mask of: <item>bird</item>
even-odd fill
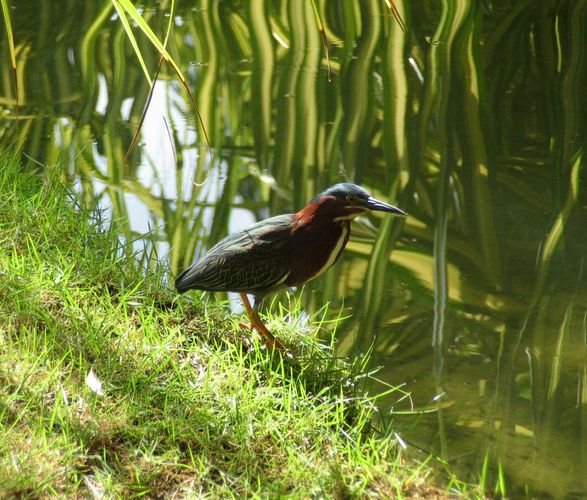
[[[402,209],[374,198],[363,188],[353,183],[338,183],[328,188],[313,198],[298,213],[279,215],[263,220],[229,235],[217,243],[197,262],[181,273],[175,280],[175,286],[180,294],[192,289],[214,292],[234,292],[239,293],[251,323],[250,328],[258,331],[267,347],[286,351],[284,344],[272,334],[259,317],[259,310],[265,297],[287,288],[295,287],[316,278],[337,262],[351,235],[351,220],[369,211],[389,212],[401,216],[408,215]],[[251,307],[248,295],[253,296],[254,301]]]

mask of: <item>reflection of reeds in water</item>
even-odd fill
[[[112,18],[113,6],[61,1],[68,15],[46,2],[29,11],[13,10],[20,119],[15,121],[16,96],[10,64],[1,66],[0,105],[12,112],[1,116],[2,145],[15,145],[48,167],[63,162],[79,182],[82,201],[91,206],[94,196],[111,208],[113,221],[129,241],[139,237],[131,222],[137,202],[152,216],[151,242],[170,242],[169,263],[174,273],[228,232],[235,201],[256,218],[299,208],[320,189],[344,178],[362,183],[380,197],[388,197],[411,214],[405,222],[387,217],[372,219],[378,231],[358,225],[343,261],[303,298],[310,313],[330,301],[352,307],[353,317],[338,326],[342,352],[368,350],[409,365],[409,357],[433,342],[435,383],[449,392],[454,383],[445,365],[470,349],[486,349],[485,383],[494,391],[482,425],[489,439],[479,441],[481,463],[502,463],[504,454],[531,439],[541,454],[573,419],[583,433],[586,386],[584,252],[581,248],[584,165],[586,1],[561,5],[496,2],[484,10],[471,2],[396,3],[410,28],[404,34],[381,1],[317,3],[328,40],[333,82],[328,83],[326,59],[311,3],[253,1],[240,10],[230,3],[200,2],[195,10],[181,4],[176,15],[183,21],[171,30],[167,48],[187,76],[212,146],[211,157],[186,93],[164,65],[161,79],[163,98],[149,109],[148,124],[169,141],[160,115],[165,113],[178,162],[156,160],[158,144],[147,143],[135,151],[126,165],[123,159],[150,89],[122,27]],[[163,37],[168,18],[155,6],[142,11],[153,31]],[[159,57],[147,39],[136,34],[147,68],[153,72]],[[413,369],[430,371],[430,358],[422,356]],[[587,449],[573,446],[575,462],[585,461]],[[0,60],[10,61],[9,45],[1,39]],[[497,445],[492,444],[496,421],[502,422]],[[450,455],[451,443],[443,438],[444,451]],[[520,475],[522,481],[536,472],[534,468]],[[467,347],[454,347],[456,337]]]

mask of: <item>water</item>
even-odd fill
[[[150,89],[111,4],[19,2],[11,11],[19,55],[19,121],[5,35],[1,37],[0,128],[2,146],[20,145],[23,152],[49,169],[62,161],[88,204],[107,207],[122,236],[132,240],[146,232],[176,273],[228,232],[270,215],[296,210],[323,188],[341,180],[353,180],[410,212],[405,221],[379,214],[354,223],[352,241],[335,269],[306,287],[303,300],[309,315],[330,301],[329,316],[350,315],[338,328],[338,354],[356,356],[373,347],[373,366],[381,366],[375,391],[401,383],[411,399],[390,395],[382,401],[381,418],[392,419],[411,449],[442,455],[463,480],[477,481],[486,469],[486,486],[493,491],[501,469],[510,495],[587,496],[587,285],[585,261],[587,245],[584,144],[587,85],[585,1],[564,2],[418,3],[396,2],[409,28],[403,34],[381,1],[329,4],[323,18],[329,41],[333,80],[329,83],[326,59],[310,4],[221,3],[182,4],[176,13],[168,47],[188,80],[210,140],[210,152],[193,107],[170,67],[164,66],[142,129],[140,144],[127,163],[123,161]],[[161,39],[169,16],[154,2],[141,11]],[[159,58],[147,40],[136,34],[148,68],[153,74]]]

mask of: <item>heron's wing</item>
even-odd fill
[[[228,236],[215,245],[200,261],[182,273],[176,280],[176,287],[181,292],[193,288],[210,291],[261,292],[277,287],[286,279],[290,271],[290,251],[287,244],[291,233],[292,215],[280,215],[260,222]]]

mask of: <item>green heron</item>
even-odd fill
[[[351,220],[369,210],[389,212],[405,216],[405,212],[398,208],[373,198],[365,189],[350,183],[341,183],[330,187],[314,198],[297,213],[272,217],[229,235],[211,248],[203,258],[179,275],[175,282],[176,289],[181,293],[191,289],[239,293],[252,324],[251,328],[257,329],[268,347],[277,347],[284,350],[284,346],[261,321],[258,312],[263,300],[267,295],[289,287],[300,285],[316,277],[331,267],[339,258],[349,239]],[[251,308],[247,294],[254,296],[254,304]]]

